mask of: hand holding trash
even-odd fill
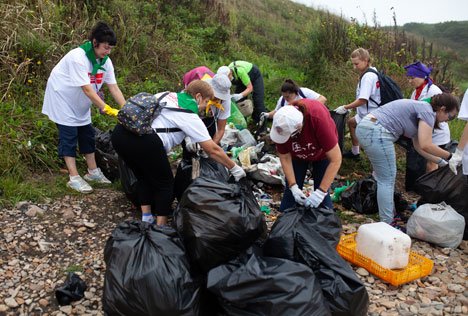
[[[195,153],[197,152],[199,148],[198,143],[194,142],[193,143],[189,137],[186,137],[185,140],[185,144],[187,151],[191,153]]]
[[[229,169],[230,173],[234,176],[235,180],[235,181],[239,181],[242,178],[246,176],[246,174],[244,170],[240,166],[236,164],[233,168]]]
[[[327,192],[324,192],[319,189],[316,189],[306,200],[305,205],[306,207],[310,207],[315,208],[319,206],[323,201],[327,194]]]
[[[115,109],[111,107],[107,104],[106,103],[103,109],[100,109],[100,113],[103,114],[109,115],[110,116],[117,117],[119,110]]]
[[[449,165],[450,170],[456,175],[457,175],[457,168],[461,163],[463,154],[462,150],[461,150],[457,147],[454,154],[452,156],[448,163]]]
[[[449,164],[447,161],[442,158],[440,158],[440,159],[437,163],[437,164],[439,167],[443,167]]]
[[[269,118],[269,113],[267,112],[262,112],[260,115],[259,121],[259,125],[263,125],[265,121]]]
[[[339,106],[339,107],[335,109],[335,112],[339,114],[346,114],[348,111],[349,110],[345,108],[345,105],[343,105]]]
[[[297,204],[304,205],[305,201],[306,201],[306,197],[302,191],[298,186],[299,185],[295,184],[289,188]]]
[[[236,94],[233,94],[232,96],[232,100],[233,98],[235,102],[236,100],[236,102],[243,98],[243,95],[240,93]]]

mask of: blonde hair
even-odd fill
[[[203,99],[213,99],[214,97],[214,92],[210,84],[209,85],[206,81],[198,80],[194,80],[186,87],[185,91],[193,97],[197,96],[195,95],[199,93],[200,93]]]
[[[370,65],[371,63],[371,58],[368,50],[365,49],[360,47],[361,48],[358,48],[351,53],[351,58],[359,58],[360,60],[367,61]]]

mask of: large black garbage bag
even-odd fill
[[[331,315],[324,301],[320,286],[311,270],[305,265],[284,259],[264,257],[251,254],[217,267],[209,271],[207,284],[208,290],[213,292],[217,297],[226,315],[233,316],[253,315],[257,316],[284,315],[313,315],[322,316]]]
[[[174,181],[174,194],[178,201],[180,201],[183,194],[187,188],[192,182],[192,159],[182,159],[179,163],[176,173]],[[212,179],[216,179],[222,181],[227,181],[229,178],[229,174],[226,168],[221,164],[210,158],[199,157],[198,159],[200,166],[200,172],[198,176]]]
[[[462,166],[459,166],[457,170],[457,176],[452,172],[448,166],[439,168],[417,179],[415,187],[415,192],[421,196],[418,205],[429,203],[435,204],[443,202],[451,206],[465,218],[465,223],[468,223],[468,184],[462,171]],[[468,241],[468,225],[466,225],[463,239]]]
[[[420,177],[426,173],[426,166],[427,162],[426,159],[419,154],[414,147],[412,143],[407,147],[406,156],[406,162],[405,185],[405,191],[414,191],[415,189],[416,180]]]
[[[338,143],[341,151],[343,151],[343,147],[345,131],[348,115],[348,113],[343,114],[339,114],[333,110],[330,110],[330,114],[335,123],[337,131],[338,137]]]
[[[257,239],[266,237],[267,229],[264,217],[252,192],[250,183],[246,180],[232,184],[222,181],[201,177],[194,180],[185,192],[174,214],[174,220],[178,230],[184,242],[189,256],[197,267],[205,272],[234,258],[253,244]]]
[[[104,256],[106,264],[103,299],[103,309],[109,315],[198,315],[199,309],[199,283],[192,278],[189,264],[182,242],[174,229],[168,227],[160,228],[141,221],[132,221],[122,223],[115,229],[105,245]]]
[[[137,190],[137,179],[133,172],[126,164],[120,156],[118,159],[118,166],[120,178],[121,185],[124,192],[127,198],[136,206],[140,206]]]
[[[270,235],[264,246],[264,252],[265,256],[277,257],[291,260],[305,264],[312,269],[322,288],[323,294],[331,311],[332,315],[366,315],[369,302],[368,294],[364,285],[359,279],[346,261],[340,257],[335,248],[331,246],[329,241],[316,229],[319,225],[310,225],[310,219],[302,221],[308,212],[321,212],[323,209],[310,209],[298,208],[295,212],[300,214],[294,217],[289,212],[279,217],[271,229]],[[289,247],[285,252],[284,245]]]
[[[94,126],[95,134],[95,144],[96,148],[95,155],[96,163],[97,165],[108,179],[112,181],[119,179],[118,155],[114,149],[111,142],[111,131],[104,132],[95,127]]]
[[[378,213],[377,192],[377,182],[372,178],[357,180],[351,187],[342,192],[341,197],[341,202],[344,207],[349,210],[354,209],[357,213],[366,214],[373,214]],[[407,201],[405,201],[400,193],[395,191],[394,194],[394,201],[395,209],[400,212],[406,209],[408,205]]]

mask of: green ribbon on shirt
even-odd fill
[[[198,105],[193,97],[189,94],[185,92],[179,92],[181,93],[177,93],[177,99],[179,107],[189,110],[196,114],[198,114]]]
[[[98,62],[95,55],[93,46],[90,40],[79,46],[79,47],[83,49],[84,50],[87,57],[92,64],[93,68],[92,72],[91,73],[92,76],[96,75],[99,70],[103,70],[103,71],[107,70],[102,66],[107,62],[108,56],[106,56],[99,61],[101,62]]]
[[[420,100],[428,103],[431,103],[431,99],[433,98],[430,97],[428,98],[427,98]]]

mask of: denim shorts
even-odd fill
[[[83,126],[68,126],[56,124],[58,128],[59,134],[59,138],[58,153],[59,157],[76,157],[77,144],[81,154],[87,154],[95,152],[95,132],[93,126],[90,124]]]

